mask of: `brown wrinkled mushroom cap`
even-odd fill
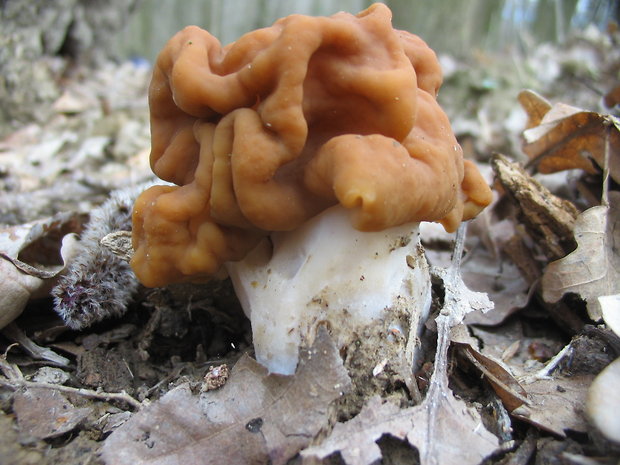
[[[268,232],[291,230],[337,202],[351,211],[352,225],[361,230],[380,230],[413,221],[441,221],[449,231],[476,215],[491,199],[490,190],[473,164],[463,161],[462,153],[436,97],[443,76],[434,52],[417,36],[391,28],[391,12],[384,4],[376,4],[356,16],[341,12],[330,17],[288,16],[269,27],[250,32],[225,48],[205,30],[191,25],[175,35],[159,54],[149,91],[152,139],[151,166],[157,176],[178,186],[154,186],[143,193],[136,202],[133,220],[134,257],[131,264],[139,279],[147,286],[157,286],[190,278],[197,279],[213,276],[225,261],[242,259]]]

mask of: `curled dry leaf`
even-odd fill
[[[43,284],[43,279],[23,273],[8,260],[0,256],[0,274],[3,278],[0,288],[0,328],[4,328],[21,314],[32,294],[36,292]]]
[[[461,352],[486,379],[511,415],[544,430],[561,437],[566,437],[565,429],[582,432],[587,432],[587,425],[583,414],[587,389],[592,379],[591,375],[582,374],[569,377],[553,374],[549,376],[527,376],[521,381],[514,376],[510,366],[501,363],[493,357],[482,353],[470,345],[461,344]]]
[[[527,393],[510,372],[498,361],[489,356],[483,354],[470,345],[462,345],[461,351],[464,355],[481,373],[488,381],[507,409],[511,411],[519,407],[527,402]]]
[[[599,297],[620,294],[620,253],[618,249],[620,242],[620,192],[609,192],[609,206],[595,206],[581,213],[575,222],[574,235],[579,247],[567,256],[549,264],[544,273],[542,283],[544,299],[548,302],[556,302],[565,294],[570,292],[580,295],[587,303],[588,314],[594,320],[599,320],[603,317]]]
[[[53,278],[61,271],[74,253],[75,238],[70,233],[75,231],[80,226],[77,215],[69,213],[61,213],[53,217],[22,225],[7,227],[0,230],[0,274],[3,278],[0,284],[0,328],[3,328],[19,316],[30,299],[45,293]]]
[[[620,182],[620,124],[617,119],[611,116],[589,111],[559,103],[552,106],[542,97],[531,91],[522,91],[519,96],[519,100],[527,113],[529,118],[528,128],[523,133],[525,141],[523,149],[541,173],[550,173],[570,169],[581,169],[592,174],[597,171],[596,164],[602,170],[604,165],[606,136],[608,129],[611,152],[609,163],[610,174],[616,182]]]
[[[591,375],[579,375],[570,377],[554,376],[546,379],[540,378],[536,379],[530,384],[524,385],[528,398],[528,402],[513,410],[510,415],[532,424],[543,430],[550,432],[560,437],[565,437],[567,429],[583,433],[588,432],[588,426],[584,415],[586,395],[593,378]]]
[[[186,463],[219,464],[232,463],[263,463],[284,464],[308,444],[328,422],[328,405],[349,388],[350,382],[336,348],[325,330],[320,330],[312,349],[301,351],[299,369],[294,376],[268,375],[266,369],[247,356],[242,357],[234,367],[227,383],[219,389],[193,395],[187,384],[175,388],[157,402],[141,411],[113,433],[103,444],[103,459],[108,464],[156,464],[160,465]]]

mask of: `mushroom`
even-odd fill
[[[151,165],[155,174],[172,185],[150,187],[136,200],[133,217],[133,268],[140,281],[147,286],[160,286],[179,281],[212,279],[227,270],[252,324],[257,359],[273,372],[292,373],[296,367],[298,346],[310,344],[317,325],[325,321],[342,345],[361,326],[386,320],[386,310],[416,300],[414,313],[422,315],[428,310],[429,274],[419,245],[417,224],[421,221],[440,221],[449,232],[475,215],[491,201],[491,191],[473,163],[463,160],[462,151],[436,98],[443,77],[435,54],[418,36],[391,28],[391,12],[384,4],[375,4],[359,14],[338,13],[329,17],[287,16],[269,27],[248,33],[225,47],[206,31],[191,25],[175,35],[159,54],[149,91],[152,135]]]

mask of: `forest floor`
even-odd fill
[[[145,183],[150,182],[147,89],[151,70],[137,63],[108,64],[96,70],[68,63],[59,81],[64,91],[48,120],[23,125],[0,140],[0,248],[3,279],[0,294],[0,448],[0,464],[76,464],[170,463],[212,456],[220,463],[316,463],[321,456],[326,463],[403,463],[572,464],[617,464],[620,458],[620,426],[604,414],[618,409],[620,338],[620,211],[620,127],[618,123],[620,61],[618,35],[589,34],[562,46],[539,45],[526,55],[494,56],[478,53],[469,64],[442,56],[446,79],[439,98],[469,159],[474,159],[496,191],[493,205],[469,225],[461,274],[469,290],[487,293],[495,308],[485,313],[472,311],[451,332],[444,384],[435,372],[441,309],[446,306],[447,282],[436,284],[433,314],[420,341],[425,355],[415,368],[416,392],[392,379],[384,364],[366,375],[370,385],[388,386],[379,398],[357,385],[356,412],[338,410],[338,402],[327,393],[306,400],[312,386],[349,382],[328,336],[319,337],[294,377],[272,377],[252,359],[251,330],[228,281],[154,289],[139,287],[125,262],[98,243],[106,234],[130,229],[131,204]],[[432,266],[449,267],[455,238],[425,224],[421,241]],[[423,420],[418,395],[443,398],[442,408]],[[307,439],[279,434],[305,424],[317,424]],[[418,438],[419,422],[439,428],[433,440]],[[193,414],[206,402],[214,405],[209,422]],[[428,447],[454,447],[453,454],[429,456]],[[492,435],[470,443],[471,430],[480,428]],[[80,330],[69,329],[61,317],[78,325],[92,324]],[[302,398],[306,409],[300,415],[295,406]],[[268,428],[270,421],[278,426],[278,435]]]

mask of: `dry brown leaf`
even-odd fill
[[[463,279],[467,286],[487,293],[490,299],[494,304],[494,310],[486,312],[475,311],[468,314],[465,318],[465,324],[497,325],[504,321],[508,316],[527,305],[529,298],[528,294],[529,286],[522,276],[517,267],[500,255],[494,256],[487,250],[480,247],[468,254],[468,260],[463,265]]]
[[[328,425],[328,405],[349,388],[350,382],[336,348],[325,331],[320,330],[312,349],[301,351],[298,371],[294,376],[268,375],[266,369],[247,356],[242,357],[234,367],[228,381],[222,388],[197,395],[192,394],[187,384],[175,388],[154,404],[139,412],[110,436],[103,445],[103,458],[106,463],[115,465],[200,463],[204,464],[263,463],[284,464],[310,443],[320,429]]]
[[[15,394],[13,405],[13,410],[17,417],[17,422],[21,432],[38,439],[43,439],[56,437],[73,430],[90,414],[91,408],[75,408],[60,392],[51,389],[33,388],[27,388]]]
[[[536,93],[530,90],[524,90],[519,93],[518,98],[519,101],[528,116],[528,121],[526,125],[527,129],[540,125],[544,116],[551,110],[552,106],[548,101]]]
[[[570,377],[564,376],[556,370],[558,363],[566,357],[572,357],[575,351],[570,345],[564,348],[544,366],[539,364],[540,368],[533,372],[534,366],[527,368],[527,361],[533,361],[528,349],[538,341],[557,351],[558,347],[550,338],[528,338],[519,331],[517,322],[513,322],[514,329],[504,326],[502,330],[487,330],[473,327],[472,332],[485,346],[479,353],[472,352],[476,359],[475,367],[485,376],[512,416],[516,417],[541,429],[559,436],[565,436],[565,430],[586,431],[587,427],[583,413],[586,393],[593,376],[580,372]],[[519,353],[506,359],[500,365],[497,361],[505,351],[511,340],[521,341]]]
[[[589,374],[569,377],[555,377],[548,379],[537,379],[532,383],[524,386],[528,396],[528,403],[521,406],[511,412],[513,416],[561,437],[566,437],[565,431],[570,430],[585,433],[589,430],[585,415],[585,404],[587,392],[593,378]]]
[[[389,403],[384,403],[378,398],[372,398],[358,416],[346,423],[337,424],[332,432],[322,444],[301,451],[303,457],[323,458],[339,451],[348,465],[369,465],[382,457],[376,442],[384,433],[407,441],[418,449],[421,465],[475,465],[494,452],[499,446],[498,439],[484,427],[479,413],[463,401],[455,398],[448,385],[447,357],[451,328],[461,323],[466,314],[476,309],[491,309],[493,305],[485,294],[471,291],[462,281],[460,273],[460,263],[465,235],[465,224],[458,229],[452,264],[447,269],[437,268],[432,272],[443,282],[445,292],[444,306],[436,320],[438,334],[437,351],[429,389],[423,402],[417,406],[401,410]]]
[[[383,401],[378,397],[373,397],[364,407],[359,415],[345,423],[338,423],[325,441],[321,444],[302,451],[302,456],[324,458],[338,451],[347,465],[370,465],[383,456],[376,442],[385,434],[407,441],[419,450],[421,464],[459,465],[478,464],[498,447],[497,438],[485,429],[480,416],[476,410],[466,405],[464,401],[455,398],[450,390],[442,390],[440,395],[441,401],[431,392],[425,401],[417,406],[401,410],[393,404]]]
[[[63,269],[65,264],[73,254],[75,240],[70,234],[77,223],[75,214],[63,213],[53,217],[27,224],[0,229],[0,274],[3,278],[0,282],[0,329],[5,327],[20,315],[29,300],[45,289],[50,279],[54,277]]]
[[[321,445],[311,447],[302,451],[302,456],[322,459],[339,451],[346,465],[370,465],[383,457],[376,442],[385,434],[407,441],[418,448],[422,464],[462,465],[477,464],[498,447],[497,438],[486,430],[477,411],[455,398],[449,391],[441,402],[434,406],[427,402],[417,406],[401,410],[396,405],[382,400],[377,396],[371,398],[358,415],[345,423],[338,423],[325,441]],[[441,442],[431,436],[435,434],[441,435]],[[433,448],[429,456],[429,446]],[[434,428],[428,428],[432,423]]]
[[[307,448],[301,452],[303,458],[313,457],[321,459],[339,451],[345,463],[349,465],[368,465],[382,458],[380,449],[376,442],[385,434],[390,434],[402,440],[406,438],[406,433],[413,428],[411,409],[402,410],[394,404],[383,400],[378,396],[373,396],[364,406],[358,415],[345,423],[337,423],[327,439],[320,445]]]
[[[574,237],[578,244],[578,248],[567,256],[549,264],[544,273],[542,283],[544,300],[548,302],[556,302],[565,294],[570,292],[580,295],[587,303],[588,313],[591,318],[598,321],[603,317],[599,297],[614,295],[620,293],[620,228],[620,192],[609,192],[609,206],[595,206],[581,213],[574,224]]]
[[[541,173],[550,173],[570,169],[581,169],[590,173],[598,172],[592,160],[602,169],[604,165],[606,141],[609,137],[610,147],[609,173],[616,182],[620,182],[620,123],[612,116],[584,110],[559,103],[552,106],[545,99],[530,91],[524,91],[519,96],[519,100],[528,114],[531,124],[539,124],[525,130],[523,134],[525,141],[523,149]],[[547,110],[541,119],[541,112]]]
[[[470,345],[462,345],[462,352],[487,380],[511,415],[548,432],[564,437],[566,430],[586,432],[587,426],[584,415],[585,398],[588,387],[592,379],[591,375],[582,375],[567,377],[552,375],[552,377],[523,376],[525,382],[520,383],[509,370],[512,366],[504,366],[496,360],[478,351]]]
[[[510,372],[500,363],[491,357],[484,355],[470,345],[466,345],[462,347],[462,351],[472,364],[485,376],[504,405],[510,412],[527,402],[527,393]]]
[[[499,442],[497,437],[488,431],[483,424],[480,414],[473,407],[467,406],[463,400],[457,399],[449,390],[440,396],[413,408],[412,420],[417,426],[410,430],[407,435],[407,440],[418,448],[421,458],[421,463],[428,465],[477,465],[499,448]]]

